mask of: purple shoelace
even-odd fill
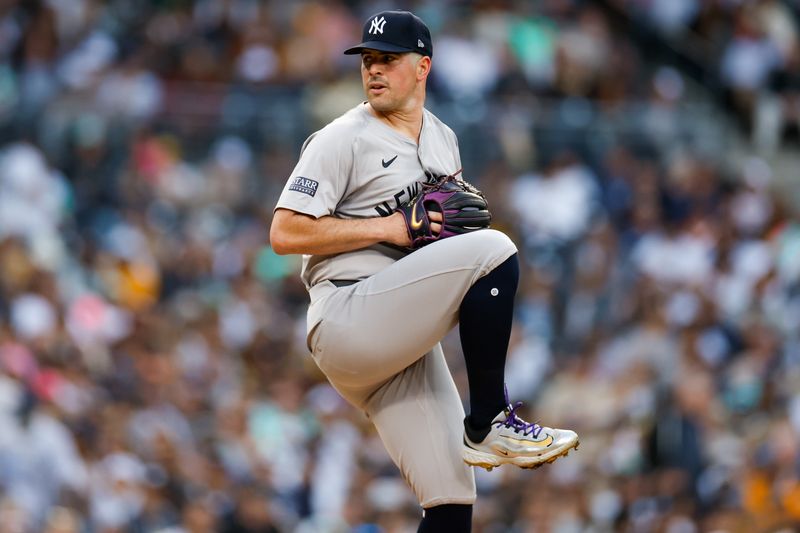
[[[518,402],[512,406],[509,400],[507,385],[504,384],[504,390],[505,402],[507,405],[507,415],[505,421],[497,423],[497,427],[504,426],[514,430],[517,434],[521,431],[523,435],[531,435],[537,439],[541,431],[542,427],[535,423],[527,423],[516,415],[516,411],[522,404],[522,402]]]
[[[507,413],[506,420],[497,423],[497,427],[504,426],[512,429],[517,433],[522,432],[523,435],[531,435],[535,438],[537,438],[542,430],[541,426],[535,423],[527,423],[516,415],[516,411],[522,404],[522,402],[518,402],[513,405],[509,404],[507,408]]]

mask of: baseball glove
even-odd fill
[[[397,208],[403,215],[411,241],[410,250],[414,250],[438,240],[489,227],[491,218],[486,199],[482,192],[470,184],[456,177],[462,172],[460,170],[453,174],[438,179],[434,182],[423,184],[419,192],[406,203]],[[442,213],[441,229],[437,234],[432,231],[428,211]]]

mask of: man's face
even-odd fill
[[[383,52],[370,49],[364,49],[361,54],[362,63],[361,67],[362,81],[367,98],[374,110],[381,112],[389,112],[404,108],[413,95],[417,82],[417,56],[412,54]]]

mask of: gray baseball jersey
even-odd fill
[[[277,208],[285,208],[319,218],[328,215],[350,219],[390,215],[401,203],[410,199],[418,190],[419,184],[431,176],[442,176],[454,173],[462,167],[455,134],[429,111],[425,110],[419,144],[391,128],[372,115],[362,103],[310,136],[303,145],[300,158],[278,201]],[[302,278],[308,288],[321,281],[329,279],[362,279],[379,271],[403,256],[402,252],[384,245],[378,244],[367,248],[334,255],[304,256]]]
[[[472,503],[476,497],[473,472],[461,459],[464,409],[438,341],[457,324],[459,306],[467,291],[478,280],[517,251],[506,235],[494,230],[482,230],[437,241],[408,255],[381,244],[354,251],[324,256],[304,256],[302,277],[310,293],[307,343],[315,361],[334,387],[352,404],[362,409],[374,424],[384,444],[423,507],[452,503]],[[364,218],[389,215],[401,203],[412,197],[425,177],[453,174],[461,167],[455,134],[432,114],[425,110],[419,145],[373,117],[362,103],[309,138],[276,206],[318,217]],[[340,287],[327,280],[364,280]]]

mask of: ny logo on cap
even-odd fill
[[[370,29],[367,33],[377,35],[378,33],[383,34],[384,26],[386,22],[385,17],[381,16],[380,19],[376,16],[371,22]]]

